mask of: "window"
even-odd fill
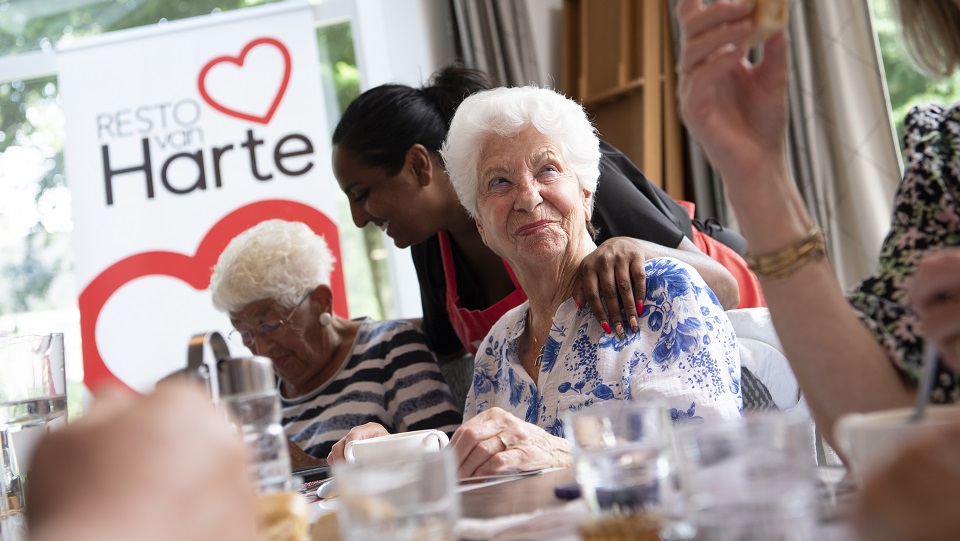
[[[392,301],[382,232],[372,223],[361,229],[353,227],[348,198],[342,192],[337,191],[338,212],[341,224],[340,237],[349,308],[352,316],[369,316],[379,319],[393,316]],[[317,36],[324,90],[327,96],[336,96],[336,101],[328,101],[326,110],[331,136],[342,111],[360,94],[360,76],[354,52],[351,27],[347,21],[319,26]]]
[[[899,140],[902,144],[902,131],[904,118],[909,110],[917,104],[928,103],[938,103],[944,105],[949,105],[960,101],[960,73],[955,73],[953,77],[944,81],[934,81],[929,79],[913,66],[901,43],[895,16],[887,0],[872,0],[878,37],[893,114],[893,119]]]

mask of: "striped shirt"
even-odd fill
[[[350,354],[333,378],[308,394],[293,398],[281,397],[284,433],[308,454],[324,460],[334,444],[347,434],[351,428],[370,422],[380,423],[391,433],[437,428],[451,435],[461,423],[462,417],[439,370],[436,359],[427,346],[424,335],[412,324],[402,321],[374,321],[368,318],[362,322]]]

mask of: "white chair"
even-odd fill
[[[726,311],[737,336],[741,360],[741,366],[746,368],[767,388],[774,403],[780,411],[797,410],[809,417],[814,435],[816,460],[819,465],[836,465],[841,463],[835,451],[827,445],[815,427],[797,381],[774,328],[768,308],[748,308]]]
[[[783,411],[796,407],[801,401],[799,385],[780,343],[767,308],[748,308],[726,311],[736,333],[740,352],[741,366],[747,368],[765,385],[778,409]]]

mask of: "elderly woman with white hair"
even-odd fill
[[[646,293],[638,331],[621,337],[607,335],[587,309],[578,311],[570,297],[581,260],[596,248],[588,229],[598,177],[599,142],[581,106],[550,90],[528,87],[496,89],[469,96],[458,109],[441,152],[452,182],[464,207],[475,219],[485,244],[509,263],[529,300],[505,314],[491,329],[476,357],[473,385],[466,402],[464,423],[452,440],[463,472],[485,473],[496,470],[569,464],[568,448],[562,436],[561,415],[566,409],[606,400],[640,401],[661,400],[670,409],[673,419],[707,421],[741,415],[739,356],[733,329],[715,295],[691,266],[670,258],[656,258],[645,261]]]
[[[462,205],[474,218],[485,244],[508,262],[529,300],[507,312],[489,331],[476,356],[473,383],[465,405],[464,423],[451,439],[463,476],[571,465],[569,446],[562,436],[562,412],[606,400],[663,401],[674,419],[702,421],[738,417],[741,413],[739,352],[731,325],[716,297],[693,267],[671,258],[652,258],[643,263],[646,291],[638,330],[619,336],[606,334],[587,306],[578,311],[571,294],[581,260],[597,248],[588,229],[599,172],[599,141],[581,106],[550,90],[526,87],[488,90],[466,98],[458,108],[441,153]],[[347,437],[356,439],[378,435],[367,427]]]
[[[349,320],[332,314],[333,294],[328,282],[334,260],[324,240],[303,223],[269,219],[236,236],[224,249],[214,269],[210,285],[214,307],[229,314],[236,335],[253,353],[271,358],[277,376],[282,405],[282,427],[293,444],[291,454],[295,466],[315,464],[326,457],[334,444],[355,426],[373,421],[391,433],[431,428],[453,433],[460,421],[459,412],[422,333],[413,325],[403,321],[374,321],[368,318]]]

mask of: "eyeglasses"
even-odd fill
[[[262,337],[279,329],[289,322],[292,317],[300,307],[310,296],[312,292],[308,292],[291,311],[288,316],[282,319],[262,322],[253,329],[244,327],[235,327],[227,337],[232,339],[238,335],[243,344],[249,348],[254,348],[256,335]]]

